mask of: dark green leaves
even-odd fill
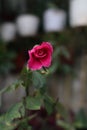
[[[23,81],[20,80],[16,81],[12,84],[10,86],[6,87],[0,91],[0,95],[6,92],[13,91],[17,89],[17,88],[22,86],[22,82]]]
[[[60,115],[62,118],[67,119],[69,116],[67,111],[63,105],[57,100],[55,100],[51,97],[47,95],[45,95],[44,100],[44,104],[46,109],[48,113],[49,114],[50,114],[56,110]]]
[[[44,105],[49,115],[50,114],[53,112],[54,108],[55,100],[54,102],[53,98],[49,97],[51,96],[45,95],[44,100]]]
[[[17,103],[17,104],[11,107],[9,111],[5,114],[5,122],[10,122],[14,120],[15,119],[23,117],[25,112],[24,107],[22,103]]]
[[[0,129],[3,130],[13,130],[17,125],[18,124],[14,122],[14,123],[12,122],[16,119],[20,119],[19,118],[23,117],[25,112],[24,107],[22,103],[17,103],[16,105],[12,106],[8,112],[2,116],[0,118]]]
[[[46,79],[45,74],[42,74],[38,71],[34,71],[32,74],[32,82],[34,87],[39,88],[43,87],[45,85]]]
[[[65,107],[59,102],[57,102],[56,107],[57,112],[58,112],[63,119],[67,120],[69,118],[69,114]]]
[[[27,97],[26,101],[26,105],[27,109],[32,110],[39,110],[42,104],[42,97],[40,96],[34,97],[28,96],[30,97]]]
[[[70,58],[70,55],[66,47],[62,46],[58,47],[56,47],[53,55],[53,58],[55,58],[61,55],[62,55],[67,58]]]

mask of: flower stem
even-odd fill
[[[26,96],[26,97],[29,96],[29,88],[27,87],[25,88]]]
[[[26,95],[24,101],[24,103],[25,107],[24,105],[25,109],[25,117],[29,116],[28,115],[28,112],[26,106],[26,99],[29,95],[29,90],[27,86],[25,89]]]

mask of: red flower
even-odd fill
[[[34,46],[33,49],[28,51],[30,57],[28,61],[28,66],[27,64],[28,68],[30,68],[32,70],[38,70],[42,68],[43,67],[49,67],[51,64],[52,57],[53,49],[52,45],[48,42],[44,42],[39,45]]]

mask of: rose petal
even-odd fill
[[[32,70],[37,70],[42,68],[42,66],[41,62],[37,59],[36,60],[36,56],[35,58],[31,51],[29,51],[30,59],[28,61],[28,67]]]
[[[49,48],[50,52],[53,53],[53,49],[52,45],[48,42],[42,42],[41,46],[45,46],[45,47]]]
[[[43,65],[41,66],[48,67],[51,65],[51,58],[52,60],[51,55],[49,55],[45,57],[40,60],[42,64]]]

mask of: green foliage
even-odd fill
[[[70,56],[70,55],[67,49],[65,48],[67,47],[61,46],[60,47],[56,47],[54,51],[53,58],[56,58],[56,56],[62,55],[66,57],[67,58],[71,57]]]
[[[16,123],[14,122],[13,121],[24,116],[25,111],[24,106],[22,103],[18,103],[16,104],[10,108],[10,109],[7,113],[0,117],[0,128],[3,130],[13,130],[17,125],[17,121]]]
[[[31,128],[28,124],[28,121],[34,117],[35,115],[28,116],[27,111],[36,110],[40,110],[41,106],[45,105],[44,106],[44,107],[49,115],[57,111],[64,120],[64,122],[60,121],[57,123],[61,124],[59,125],[67,129],[71,129],[70,125],[65,122],[65,120],[68,120],[68,114],[64,107],[62,105],[58,100],[56,100],[49,96],[46,90],[47,90],[47,78],[48,78],[51,76],[49,75],[54,73],[61,67],[68,72],[69,72],[69,69],[67,65],[61,65],[60,56],[61,55],[66,56],[64,57],[69,58],[69,54],[65,47],[61,47],[57,48],[56,45],[54,49],[53,59],[53,63],[51,67],[49,68],[49,72],[46,68],[42,68],[42,70],[38,71],[32,71],[28,69],[26,68],[28,67],[24,67],[21,73],[19,80],[14,83],[11,85],[0,91],[0,95],[6,92],[13,91],[14,91],[19,87],[24,87],[26,94],[26,95],[20,102],[13,106],[10,110],[0,117],[0,128],[2,128],[2,130],[14,130],[17,126],[19,130],[25,130],[23,129],[31,130]],[[28,90],[29,92],[29,87],[31,86],[33,85],[35,90],[32,96],[30,96]],[[54,44],[55,46],[55,43]],[[22,120],[19,120],[20,119]]]
[[[42,96],[38,96],[34,97],[29,96],[28,98],[27,96],[26,103],[26,108],[30,110],[39,110],[42,104]]]
[[[48,113],[49,114],[50,114],[55,111],[57,111],[64,120],[67,120],[69,118],[69,114],[67,110],[65,108],[59,101],[54,99],[48,95],[45,95],[44,98],[44,104],[46,109]]]
[[[7,113],[0,117],[0,127],[4,130],[12,130],[18,126],[19,128],[19,130],[22,130],[26,128],[30,130],[32,128],[27,124],[27,120],[28,120],[33,117],[28,117],[28,115],[26,115],[26,110],[40,110],[41,106],[45,105],[44,106],[44,107],[49,115],[56,111],[59,113],[64,120],[68,118],[68,114],[64,107],[62,105],[58,100],[55,100],[47,94],[46,88],[46,79],[49,75],[47,70],[41,71],[36,71],[32,72],[26,68],[24,68],[21,74],[20,80],[16,82],[10,86],[1,91],[0,94],[4,93],[5,92],[13,91],[19,87],[22,86],[24,86],[26,92],[27,90],[31,84],[31,83],[33,84],[35,88],[37,93],[33,93],[35,94],[33,96],[25,95],[28,97],[24,97],[24,99],[19,103],[13,106]],[[62,127],[69,127],[65,124],[64,123],[66,122],[64,122]],[[23,118],[23,120],[19,121],[20,118]],[[31,116],[33,116],[32,114]],[[60,124],[61,126],[61,123]]]
[[[18,103],[16,104],[10,108],[10,109],[4,116],[4,120],[6,123],[7,125],[10,121],[11,122],[15,119],[23,117],[25,112],[24,113],[24,108],[23,103]],[[7,122],[8,122],[8,123],[7,124]]]
[[[19,80],[16,81],[12,84],[7,87],[6,87],[0,91],[0,95],[1,95],[6,92],[15,91],[17,88],[22,86],[23,81]]]
[[[49,115],[52,113],[53,113],[55,102],[52,97],[51,97],[47,95],[45,95],[44,98],[44,105]]]
[[[64,62],[62,64],[61,60],[61,56],[68,60],[71,60],[71,56],[70,58],[71,55],[68,49],[67,48],[67,44],[71,42],[72,41],[68,41],[70,40],[69,35],[71,34],[66,34],[71,32],[64,32],[64,35],[63,33],[58,35],[58,33],[48,33],[42,37],[44,38],[42,39],[46,39],[45,40],[50,42],[54,46],[54,50],[53,54],[52,63],[51,67],[49,68],[49,72],[52,74],[56,72],[58,74],[62,73],[60,74],[64,75],[65,74],[71,73],[72,69],[72,68],[68,63]],[[66,47],[65,45],[66,43]]]
[[[42,73],[38,71],[34,71],[32,74],[32,78],[33,84],[34,87],[39,89],[40,88],[41,88],[45,85],[46,81],[45,73],[44,75],[42,74],[40,74]]]
[[[68,64],[64,63],[61,63],[61,59],[60,56],[62,56],[67,59],[71,58],[70,57],[70,55],[66,47],[62,46],[55,48],[53,56],[54,64],[52,64],[56,66],[54,68],[56,73],[56,70],[63,72],[65,74],[69,74],[67,73],[71,72],[71,68]],[[58,62],[57,63],[55,62],[57,59]]]
[[[27,129],[28,130],[32,130],[32,128],[33,127],[29,126],[28,122],[25,121],[25,122],[20,123],[20,127],[19,125],[18,130],[22,130]]]
[[[7,124],[2,124],[4,123],[0,124],[0,129],[3,130],[14,130],[16,128],[15,124],[9,124],[11,125]]]
[[[49,72],[52,74],[56,72],[57,70],[58,68],[59,70],[61,63],[60,65],[60,61],[57,62],[54,62],[50,68],[49,67]],[[55,60],[57,61],[57,59]]]
[[[51,67],[49,69],[50,74],[52,74],[56,72],[60,73],[59,72],[62,74],[67,74],[71,72],[72,70],[71,66],[66,63],[62,63],[61,61],[61,57],[62,55],[65,59],[69,59],[70,57],[70,55],[66,47],[62,46],[60,46],[58,47],[55,43],[54,41],[54,47],[53,60]]]
[[[87,116],[84,111],[85,110],[80,110],[76,115],[75,120],[75,124],[74,125],[78,128],[87,128]]]
[[[69,118],[69,114],[65,107],[58,101],[58,103],[57,101],[55,108],[56,106],[56,109],[60,115],[64,120],[68,120]]]

